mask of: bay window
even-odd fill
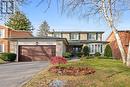
[[[102,53],[103,51],[102,44],[96,43],[92,43],[88,45],[90,52],[90,54],[95,54],[97,52]]]

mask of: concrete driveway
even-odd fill
[[[40,62],[20,62],[16,63],[2,64],[0,66],[0,87],[20,87],[21,85],[22,84],[28,80],[39,71],[42,69],[46,68],[48,66],[48,62],[43,62],[44,61]]]

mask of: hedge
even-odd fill
[[[0,56],[1,59],[5,61],[15,61],[16,59],[16,54],[14,53],[1,53]]]

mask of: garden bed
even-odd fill
[[[80,75],[85,75],[94,73],[96,71],[94,69],[86,67],[62,67],[58,66],[54,66],[49,69],[50,72],[59,74],[64,75],[75,75],[73,76]]]
[[[69,62],[66,64],[60,64],[59,67],[66,67],[64,68],[73,67],[78,68],[83,67],[81,68],[89,67],[95,70],[96,72],[92,74],[86,75],[76,75],[78,76],[72,75],[60,75],[55,73],[51,73],[49,70],[51,66],[46,69],[47,70],[42,70],[39,74],[35,75],[30,81],[23,86],[24,87],[49,87],[48,85],[53,81],[58,81],[56,80],[62,81],[64,82],[66,86],[63,87],[129,87],[130,83],[130,68],[126,67],[120,60],[106,59],[100,59],[94,58],[92,59],[86,59],[74,62]]]

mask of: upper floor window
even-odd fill
[[[0,44],[0,53],[4,52],[4,48],[2,44]]]
[[[3,38],[4,36],[4,30],[0,30],[0,38]]]
[[[98,34],[97,37],[98,37],[98,41],[101,41],[102,39],[102,34]]]
[[[96,40],[96,33],[89,33],[88,36],[88,40]]]
[[[54,37],[60,37],[61,39],[61,33],[54,33]]]
[[[70,39],[73,40],[79,40],[79,33],[71,33],[70,35]]]

